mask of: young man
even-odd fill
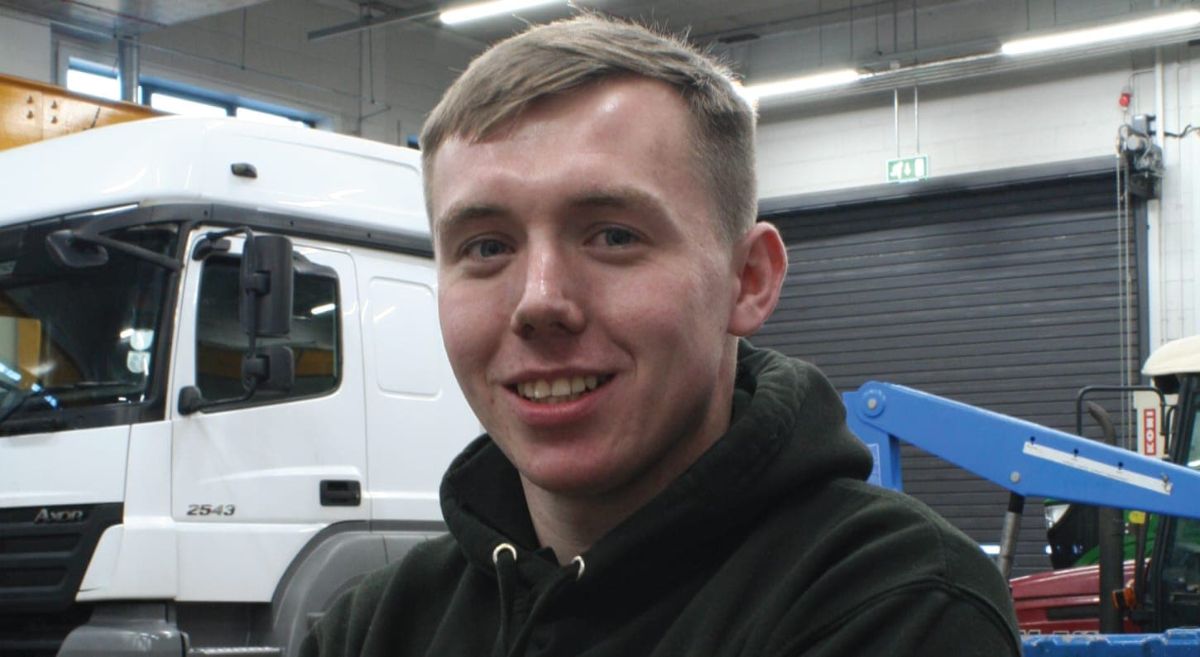
[[[725,70],[681,43],[638,27],[586,17],[532,29],[492,48],[473,63],[433,111],[423,135],[426,189],[439,273],[439,303],[444,339],[457,379],[488,433],[468,447],[446,474],[440,495],[450,535],[414,549],[402,563],[374,574],[330,610],[304,646],[306,655],[429,656],[533,655],[657,656],[1018,655],[1018,640],[1006,585],[980,549],[917,501],[863,483],[871,458],[846,427],[839,396],[813,367],[739,341],[759,328],[777,303],[787,255],[776,228],[755,221],[754,112],[736,93]]]

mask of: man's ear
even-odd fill
[[[759,329],[774,309],[779,299],[781,288],[787,269],[787,252],[780,234],[772,224],[759,222],[735,246],[733,263],[738,284],[728,328],[729,333],[738,336],[748,336]]]

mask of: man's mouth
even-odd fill
[[[536,403],[549,404],[555,404],[573,401],[604,385],[612,379],[612,375],[590,375],[558,378],[552,380],[540,379],[518,383],[511,387],[519,396]]]

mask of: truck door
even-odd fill
[[[295,354],[295,384],[291,392],[260,392],[247,401],[181,416],[176,404],[182,387],[196,385],[206,400],[235,398],[243,393],[240,366],[248,341],[238,318],[238,276],[242,239],[234,237],[228,252],[210,254],[203,260],[187,259],[170,401],[173,422],[172,515],[179,529],[179,600],[268,601],[288,564],[313,534],[334,522],[369,518],[368,502],[359,493],[365,488],[366,454],[363,409],[361,342],[352,257],[328,244],[296,239],[292,331],[287,338],[259,339],[259,344],[288,344]],[[207,229],[192,233],[188,253],[193,253],[192,245]]]

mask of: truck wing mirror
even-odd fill
[[[239,273],[239,318],[241,326],[249,338],[249,345],[243,357],[241,371],[245,393],[237,398],[206,400],[196,386],[187,386],[180,391],[177,408],[181,414],[187,415],[206,409],[249,401],[258,390],[288,392],[295,382],[294,355],[290,348],[282,345],[258,346],[258,339],[264,337],[284,337],[290,334],[293,304],[293,251],[291,239],[280,235],[255,235],[247,226],[207,235],[196,247],[193,258],[201,260],[212,252],[228,250],[226,236],[240,232],[246,234]]]
[[[240,274],[242,293],[239,309],[242,329],[253,338],[286,336],[290,332],[293,300],[293,283],[292,244],[289,238],[278,235],[254,235],[248,232],[243,252]]]
[[[290,347],[279,345],[271,345],[261,349],[255,354],[247,354],[242,363],[242,376],[244,381],[257,380],[256,390],[288,392],[295,382],[294,355]]]

